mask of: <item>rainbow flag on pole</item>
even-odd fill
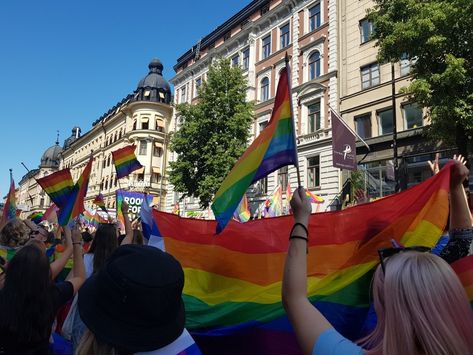
[[[112,152],[113,159],[115,166],[117,174],[118,179],[122,178],[128,175],[132,172],[143,167],[139,161],[138,161],[134,152],[135,152],[136,145],[130,145]]]
[[[29,219],[35,223],[35,224],[39,224],[43,219],[44,214],[41,212],[33,212],[29,217]]]
[[[95,198],[93,202],[95,204],[99,207],[106,213],[108,214],[108,213],[102,193],[99,193]]]
[[[67,202],[72,191],[74,186],[73,180],[69,169],[68,168],[61,170],[37,180],[38,183],[56,205],[60,207],[64,206]]]
[[[218,222],[216,229],[217,234],[223,230],[231,218],[246,191],[250,185],[283,166],[291,164],[298,164],[294,125],[292,114],[288,67],[281,70],[274,106],[270,121],[266,127],[253,142],[234,166],[225,179],[217,192],[211,207]]]
[[[282,215],[282,192],[281,185],[278,185],[276,189],[273,192],[269,200],[268,213],[269,217],[276,217]]]
[[[221,354],[223,349],[231,349],[231,354],[300,354],[300,349],[281,302],[281,287],[284,264],[288,247],[288,238],[293,222],[293,217],[285,216],[242,223],[230,221],[224,233],[216,239],[214,233],[217,222],[182,218],[163,212],[153,211],[165,243],[166,251],[176,257],[184,269],[185,283],[183,291],[186,313],[186,327],[192,334],[204,354]],[[406,246],[421,245],[430,247],[434,246],[445,228],[449,211],[448,200],[451,164],[441,171],[425,182],[400,193],[372,202],[341,211],[311,214],[309,226],[308,265],[308,298],[328,319],[335,328],[345,336],[353,340],[359,338],[369,309],[372,272],[379,262],[377,249],[391,246],[391,238]]]
[[[84,205],[84,199],[87,192],[90,174],[91,172],[93,157],[91,156],[84,170],[75,185],[67,200],[66,204],[60,208],[58,215],[58,223],[63,226],[67,225],[71,219],[76,217],[85,210]]]
[[[17,207],[16,206],[15,185],[11,170],[10,171],[10,186],[9,190],[5,204],[3,208],[2,217],[0,223],[0,228],[1,228],[12,219],[16,218]]]

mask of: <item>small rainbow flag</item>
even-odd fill
[[[242,199],[237,209],[234,213],[234,218],[240,222],[247,222],[250,218],[250,212],[248,206],[248,200],[246,194],[244,194]]]
[[[107,208],[106,209],[104,198],[102,194],[100,192],[95,198],[93,202],[95,204],[99,207],[106,213],[108,213]]]
[[[112,152],[113,159],[115,166],[117,174],[118,179],[122,178],[128,175],[132,172],[143,167],[139,161],[138,161],[134,152],[136,147],[135,145],[130,145]]]
[[[44,214],[41,212],[33,212],[29,217],[29,219],[35,223],[35,224],[39,224],[43,219]]]
[[[268,215],[271,217],[276,217],[282,215],[282,190],[280,185],[278,185],[278,186],[274,191],[272,195],[269,200]]]
[[[287,213],[291,213],[291,209],[290,202],[292,198],[292,194],[291,187],[290,183],[288,181],[286,188],[286,203]]]
[[[91,172],[93,157],[91,156],[79,179],[74,186],[73,190],[70,194],[66,203],[60,210],[58,216],[58,223],[63,226],[67,225],[69,221],[77,216],[84,211],[84,198],[87,192],[90,174]]]
[[[0,228],[2,227],[11,220],[15,218],[16,218],[17,209],[16,205],[15,186],[15,185],[11,170],[10,171],[10,186],[6,201],[4,206],[1,220],[0,224]]]
[[[465,289],[470,303],[473,308],[473,255],[470,255],[459,260],[451,264],[451,266],[456,273]]]
[[[38,183],[56,205],[60,207],[64,206],[67,202],[72,191],[74,186],[73,180],[69,169],[68,168],[61,170],[37,180]]]
[[[234,166],[223,182],[216,194],[211,207],[218,222],[216,229],[217,234],[223,230],[231,218],[244,194],[250,185],[283,166],[298,163],[295,136],[294,124],[292,115],[291,96],[289,85],[289,78],[288,67],[281,70],[274,106],[270,120],[267,126],[253,142]]]
[[[176,202],[171,213],[175,214],[180,215],[180,209],[179,204],[180,203]]]
[[[306,190],[306,194],[309,199],[310,199],[311,203],[313,203],[320,204],[324,202],[324,199],[321,197],[315,194],[308,190]]]
[[[54,203],[45,211],[42,219],[45,220],[50,220],[50,219],[58,221],[57,220],[57,216],[56,216],[53,218],[52,218],[54,213],[55,214],[59,209]]]

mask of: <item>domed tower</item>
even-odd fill
[[[138,84],[137,91],[138,94],[136,100],[139,101],[145,101],[160,102],[170,104],[171,100],[171,92],[169,83],[162,77],[163,65],[160,60],[155,58],[150,63],[148,66],[150,71]]]
[[[41,158],[40,164],[39,167],[40,169],[45,168],[52,168],[56,169],[59,168],[60,161],[60,157],[59,156],[62,151],[62,149],[59,145],[59,141],[56,141],[56,144],[48,148],[44,153]]]

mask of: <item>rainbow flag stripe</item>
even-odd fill
[[[270,217],[276,217],[282,215],[282,190],[280,185],[278,185],[278,186],[273,193],[269,201],[268,213]]]
[[[16,204],[15,187],[14,179],[13,178],[11,174],[10,177],[10,186],[9,190],[5,204],[3,208],[2,216],[0,226],[0,228],[9,221],[15,218],[16,218],[17,210]]]
[[[250,218],[250,212],[248,206],[248,200],[246,194],[244,194],[242,199],[237,209],[234,214],[234,218],[238,221],[243,223],[248,221]]]
[[[288,246],[288,236],[293,224],[292,216],[250,221],[244,224],[231,221],[223,234],[216,239],[214,235],[215,221],[191,220],[162,212],[152,211],[165,241],[165,249],[180,261],[185,273],[185,283],[183,294],[186,311],[186,327],[191,331],[203,353],[208,354],[219,354],[224,349],[232,349],[232,353],[270,353],[299,354],[300,351],[281,302],[281,286],[284,263]],[[370,284],[373,270],[379,262],[377,250],[391,245],[390,240],[395,239],[407,246],[418,245],[433,246],[441,235],[447,221],[450,166],[429,180],[410,189],[374,202],[335,212],[316,213],[311,216],[309,227],[308,280],[308,298],[344,336],[354,340],[360,337],[370,301]]]
[[[135,152],[136,145],[130,145],[112,152],[112,154],[117,174],[117,178],[122,178],[128,175],[132,172],[143,167],[137,159],[134,152]]]
[[[470,255],[459,260],[451,264],[452,267],[457,274],[460,280],[466,291],[469,300],[472,307],[473,307],[473,255]]]
[[[216,232],[220,233],[228,223],[237,207],[243,195],[251,184],[261,179],[283,166],[298,163],[294,131],[294,124],[291,109],[291,98],[287,68],[283,68],[280,75],[274,106],[270,120],[267,126],[253,142],[237,162],[224,180],[217,193],[211,207],[218,222]]]
[[[308,190],[306,190],[306,194],[309,199],[310,199],[311,203],[314,203],[319,204],[324,202],[324,199],[321,197]]]
[[[37,180],[38,183],[56,205],[60,207],[64,206],[67,202],[70,194],[73,189],[74,185],[72,177],[69,169],[67,168],[46,176],[42,178]]]
[[[69,221],[77,216],[84,211],[84,198],[87,192],[90,174],[91,172],[93,157],[91,157],[88,162],[81,175],[75,185],[65,205],[59,210],[58,217],[58,223],[63,226],[67,225]]]
[[[39,224],[43,219],[44,214],[41,212],[35,212],[29,216],[29,219],[35,223],[35,224]]]

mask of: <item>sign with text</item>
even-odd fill
[[[356,157],[356,143],[355,145],[356,138],[352,131],[342,122],[342,118],[332,110],[331,112],[332,134],[332,142],[333,166],[342,169],[353,170],[357,170]]]
[[[145,197],[145,194],[137,192],[126,191],[120,189],[116,191],[116,204],[117,218],[120,224],[120,228],[124,231],[124,221],[122,212],[121,208],[124,200],[129,205],[128,212],[130,220],[131,221],[140,216],[141,206],[143,201]],[[149,194],[148,193],[147,198],[149,204],[153,203],[154,196]]]

